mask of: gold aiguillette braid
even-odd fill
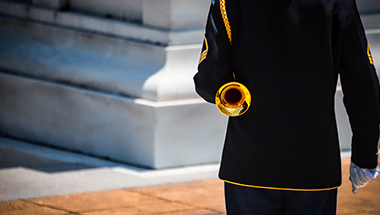
[[[232,44],[232,35],[229,21],[227,15],[227,13],[225,5],[225,0],[220,0],[220,7],[221,13],[224,23],[227,33],[227,34],[230,44]]]

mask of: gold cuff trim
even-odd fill
[[[374,65],[373,58],[370,52],[369,45],[367,42],[367,53],[369,60],[372,65]]]
[[[279,190],[296,191],[323,191],[336,189],[340,186],[330,188],[314,189],[304,189],[286,188],[269,187],[263,186],[258,186],[242,184],[225,180],[221,179],[223,181],[227,183],[228,183],[241,186],[257,188],[270,189],[275,190]]]
[[[232,35],[230,25],[228,18],[226,9],[225,4],[225,0],[220,0],[220,7],[221,13],[224,23],[227,33],[230,44],[232,44]]]
[[[208,45],[207,39],[205,36],[204,39],[206,48],[201,54],[200,59],[198,65],[204,60],[206,59],[208,52],[208,48],[209,50]]]

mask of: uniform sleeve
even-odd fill
[[[204,42],[199,62],[197,74],[193,77],[197,93],[208,102],[215,103],[215,95],[218,89],[224,84],[234,80],[233,78],[231,54],[231,45],[228,38],[221,12],[219,5],[220,5],[219,1],[215,1],[211,5],[207,21]]]
[[[372,57],[370,53],[369,47],[364,30],[356,5],[354,5],[347,16],[342,38],[341,65],[340,77],[344,96],[343,100],[348,114],[353,135],[352,138],[352,155],[351,160],[358,166],[362,168],[376,168],[378,159],[379,121],[380,117],[379,92],[379,83]]]

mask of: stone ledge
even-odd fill
[[[32,0],[33,4],[38,6],[54,8],[56,9],[60,9],[67,5],[68,3],[68,1],[66,0],[47,0],[49,1],[43,0]]]
[[[198,98],[195,92],[192,78],[196,71],[201,44],[162,47],[130,41],[64,29],[6,18],[0,18],[0,30],[3,44],[0,48],[0,69],[9,71],[12,73],[75,86],[79,86],[103,92],[155,101],[186,99]]]
[[[114,36],[126,38],[129,38],[140,41],[155,44],[170,45],[193,44],[199,44],[203,41],[204,30],[203,28],[188,30],[181,30],[177,31],[165,30],[152,27],[147,27],[137,24],[113,19],[109,19],[93,16],[85,15],[73,12],[65,12],[36,7],[18,3],[2,1],[0,1],[0,14],[5,15],[18,17],[61,26],[94,32],[103,33],[110,36]]]
[[[380,28],[380,14],[366,14],[361,16],[361,19],[365,28],[365,29],[369,29]]]
[[[100,14],[98,15],[117,17],[117,18],[124,19],[135,20],[141,23],[142,21],[142,0],[114,0],[110,1],[104,0],[68,0],[71,9],[78,11],[82,11],[93,14]],[[43,0],[46,1],[51,1],[49,0]]]
[[[202,99],[186,101],[164,102],[160,105],[152,106],[150,101],[143,102],[139,100],[90,91],[72,87],[0,73],[0,99],[0,131],[7,135],[28,141],[39,142],[112,159],[112,160],[155,169],[219,162],[225,133],[225,128],[228,118],[220,113],[214,105],[206,104]]]

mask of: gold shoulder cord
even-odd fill
[[[225,5],[225,0],[220,0],[220,8],[222,16],[227,33],[228,38],[231,45],[232,45],[232,37],[230,25],[227,15],[227,13]],[[198,65],[206,59],[208,52],[208,47],[207,38],[205,37],[204,39],[206,47],[206,48],[201,54],[201,56]],[[235,79],[235,75],[233,74],[234,75],[234,79]]]
[[[222,16],[224,23],[227,33],[230,44],[232,44],[232,35],[229,21],[227,15],[227,13],[225,5],[225,0],[220,0],[220,8]]]
[[[230,43],[232,46],[232,35],[230,25],[228,18],[226,9],[225,4],[225,0],[220,0],[220,6],[221,14],[223,19],[227,34]],[[233,72],[233,77],[235,81],[236,79],[235,74]]]

